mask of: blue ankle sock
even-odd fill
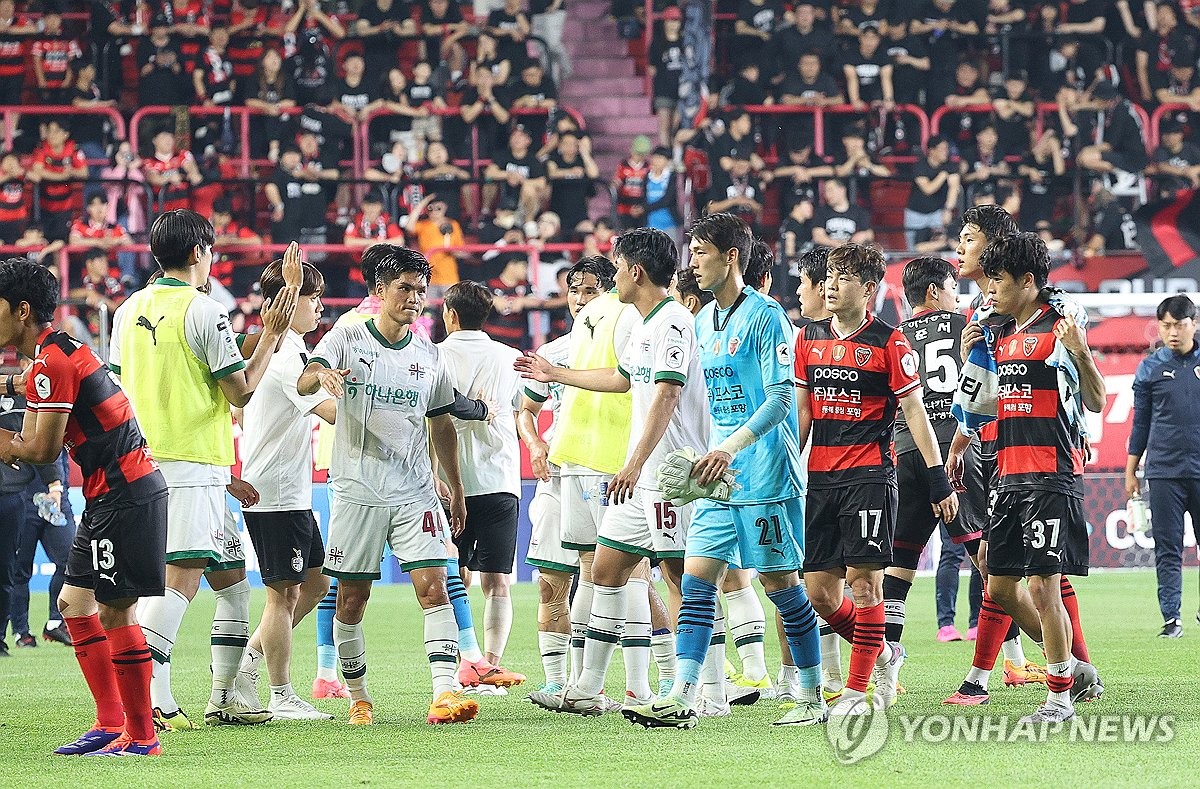
[[[336,581],[332,581],[327,595],[317,604],[317,631],[316,635],[318,667],[325,669],[334,669],[337,664],[337,659],[333,636],[333,621],[335,613],[338,586]]]
[[[681,581],[682,600],[676,634],[677,667],[676,678],[671,695],[684,700],[689,704],[693,703],[698,690],[701,671],[712,638],[717,591],[714,585],[697,577],[685,573]]]
[[[460,575],[460,562],[456,559],[450,559],[447,568],[447,590],[449,599],[453,609],[458,630],[459,650],[465,652],[470,652],[479,649],[473,625],[473,616],[467,591]]]

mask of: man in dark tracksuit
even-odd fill
[[[54,466],[58,469],[57,477],[61,479],[60,508],[66,522],[61,526],[54,525],[39,516],[32,499],[38,493],[50,493],[49,489],[59,489],[55,482],[36,475],[26,486],[24,493],[26,512],[17,546],[16,565],[9,614],[13,633],[19,635],[18,646],[34,646],[37,642],[29,623],[30,582],[33,572],[37,548],[40,543],[47,556],[56,568],[49,585],[48,616],[42,632],[43,639],[71,645],[70,637],[57,605],[58,594],[65,580],[67,560],[75,535],[75,521],[66,487],[69,476],[65,449]]]
[[[40,478],[43,487],[56,484],[62,496],[62,479],[58,463],[36,466],[20,462],[13,465],[0,464],[0,621],[6,624],[0,628],[0,656],[7,654],[7,648],[3,641],[12,600],[13,587],[17,583],[16,570],[18,546],[27,529],[27,519],[40,520],[32,503],[31,483]],[[18,394],[9,394],[5,387],[0,387],[0,428],[17,431],[21,430],[25,412],[26,399]],[[14,634],[21,644],[28,645],[27,633],[19,632],[14,626]],[[68,548],[75,530],[63,526]],[[65,569],[65,549],[62,553],[62,565]]]
[[[1140,490],[1136,472],[1144,452],[1146,456],[1144,476],[1148,481],[1158,583],[1158,598],[1164,625],[1158,636],[1175,639],[1181,636],[1182,559],[1185,511],[1190,513],[1194,524],[1200,525],[1200,349],[1196,341],[1196,306],[1187,296],[1177,295],[1165,299],[1157,308],[1158,330],[1164,345],[1141,362],[1134,377],[1134,424],[1129,442],[1126,472],[1126,492],[1132,499]]]

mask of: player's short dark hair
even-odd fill
[[[919,257],[909,262],[904,268],[902,278],[905,296],[910,306],[914,308],[924,303],[930,285],[943,287],[947,277],[952,277],[957,281],[958,277],[956,269],[947,261],[938,257]]]
[[[682,296],[690,296],[698,299],[701,306],[707,304],[715,298],[711,292],[701,290],[693,270],[686,266],[676,272],[676,288]]]
[[[152,255],[165,271],[185,269],[189,264],[188,260],[194,249],[199,246],[212,246],[215,241],[214,229],[208,220],[196,212],[188,209],[175,209],[162,214],[154,221],[149,234],[149,244]]]
[[[567,278],[568,288],[576,283],[576,277],[581,281],[584,274],[591,274],[596,278],[600,289],[604,291],[610,290],[614,286],[616,268],[614,264],[606,257],[597,255],[584,257],[568,269]]]
[[[1187,296],[1183,294],[1176,294],[1165,299],[1157,306],[1156,315],[1158,320],[1164,320],[1168,315],[1178,321],[1189,319],[1195,319],[1197,315],[1197,309],[1195,303]]]
[[[806,275],[811,283],[816,284],[824,281],[827,277],[830,248],[821,246],[816,246],[801,257],[798,263],[798,275],[802,273]]]
[[[962,222],[964,226],[970,224],[978,227],[989,243],[1006,236],[1013,235],[1019,232],[1019,228],[1010,214],[1001,205],[989,205],[970,206],[962,215]]]
[[[994,277],[1003,272],[1007,272],[1015,279],[1019,279],[1028,273],[1033,276],[1034,285],[1040,289],[1047,283],[1050,266],[1050,257],[1045,243],[1038,234],[1030,232],[1022,232],[993,240],[984,250],[980,257],[981,268],[988,277]]]
[[[379,243],[367,248],[363,253],[362,264],[365,281],[368,270],[372,273],[371,281],[368,281],[368,290],[373,291],[380,286],[386,286],[404,273],[416,273],[428,282],[432,275],[432,270],[426,258],[419,252],[413,249],[393,244]]]
[[[463,329],[470,330],[480,330],[492,309],[492,294],[490,290],[479,283],[468,281],[460,281],[447,289],[444,298],[445,308],[454,310]]]
[[[744,271],[748,263],[753,240],[753,236],[749,225],[737,216],[727,212],[708,214],[697,220],[691,227],[690,236],[713,245],[722,255],[733,249],[737,250],[739,268]]]
[[[95,192],[87,199],[87,205],[89,206],[97,202],[107,205],[108,203],[108,198],[104,192]]]
[[[755,239],[752,244],[750,254],[743,275],[744,283],[756,290],[760,290],[765,282],[774,265],[774,255],[770,245],[759,239]]]
[[[834,249],[830,251],[827,262],[827,276],[830,271],[858,276],[864,284],[872,282],[877,283],[882,281],[886,273],[886,264],[882,252],[876,247],[851,243]]]
[[[15,310],[22,301],[28,303],[39,325],[51,323],[57,307],[60,287],[57,279],[47,268],[23,258],[11,258],[0,263],[0,298],[8,303],[10,310]]]
[[[284,281],[282,273],[283,260],[275,260],[264,269],[258,282],[264,299],[275,299],[284,286]],[[324,278],[320,271],[310,263],[304,262],[302,266],[302,280],[300,292],[300,296],[309,296],[323,292],[325,287]]]
[[[637,265],[644,269],[652,283],[661,287],[668,287],[678,265],[679,257],[677,247],[668,234],[658,229],[645,227],[629,230],[616,238],[612,252],[614,257],[623,257],[628,265]]]

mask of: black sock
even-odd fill
[[[1007,641],[1019,637],[1020,633],[1020,629],[1015,619],[1012,620],[1009,628],[1004,640]]]
[[[905,601],[912,585],[910,581],[885,574],[883,581],[883,589],[885,620],[885,639],[890,642],[900,642],[903,633],[905,618]]]

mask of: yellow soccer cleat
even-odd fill
[[[427,721],[431,724],[459,723],[471,721],[475,718],[478,712],[478,704],[475,700],[463,698],[459,693],[452,691],[445,691],[430,705]]]
[[[191,721],[181,708],[170,714],[164,713],[160,707],[154,707],[152,713],[153,724],[157,732],[166,732],[192,730],[197,730],[201,728]]]
[[[1011,687],[1022,686],[1029,683],[1046,684],[1046,669],[1030,661],[1026,661],[1023,666],[1018,666],[1009,660],[1005,660],[1003,668],[1003,682],[1005,686]]]
[[[370,725],[374,723],[373,716],[373,708],[372,703],[364,700],[353,701],[350,707],[348,725]]]

